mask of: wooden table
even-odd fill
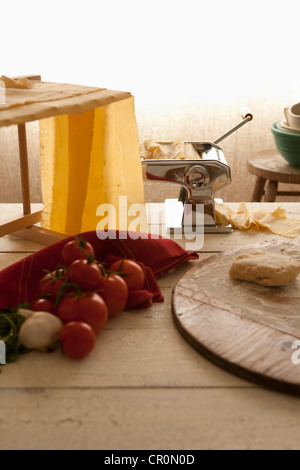
[[[147,310],[125,312],[109,321],[104,331],[100,333],[95,350],[83,361],[74,361],[63,356],[60,349],[51,354],[33,353],[23,356],[16,362],[2,367],[0,377],[0,399],[1,407],[0,430],[0,449],[102,449],[106,450],[161,449],[179,450],[188,449],[300,449],[300,398],[265,389],[237,377],[215,366],[195,351],[183,338],[174,326],[171,315],[171,294],[176,281],[197,261],[188,263],[165,276],[158,282],[166,299]],[[284,238],[268,233],[234,231],[230,234],[206,234],[204,246],[200,249],[200,261],[214,253],[254,243]],[[38,244],[9,235],[0,239],[0,269],[41,248]],[[287,209],[287,216],[300,219],[300,203],[280,204]],[[0,205],[1,222],[15,210],[17,205]],[[279,205],[269,203],[262,206],[270,211]],[[258,206],[248,203],[249,208]]]
[[[274,202],[277,196],[300,196],[300,191],[278,191],[278,183],[300,184],[300,168],[291,167],[284,159],[281,155],[273,151],[265,152],[258,156],[252,159],[249,159],[247,163],[247,169],[257,177],[252,197],[252,202],[260,202],[264,194],[264,202]]]

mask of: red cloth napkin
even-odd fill
[[[163,297],[156,279],[171,270],[189,260],[198,258],[197,253],[186,251],[173,241],[165,238],[151,239],[151,235],[143,234],[145,238],[131,239],[127,232],[116,232],[116,239],[109,238],[110,231],[107,238],[101,241],[94,231],[77,235],[91,243],[95,250],[96,258],[100,261],[112,262],[118,258],[130,258],[139,262],[143,267],[146,277],[145,284],[143,290],[130,292],[126,308],[145,308],[150,307],[153,301],[163,301]],[[8,304],[13,307],[23,302],[33,303],[39,296],[39,291],[38,287],[40,279],[45,275],[44,269],[51,271],[55,269],[58,264],[62,264],[61,251],[63,246],[75,237],[70,237],[42,249],[0,271],[0,308],[6,308]]]

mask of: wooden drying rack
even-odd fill
[[[61,239],[67,238],[68,235],[45,229],[37,225],[41,222],[42,210],[31,212],[30,191],[30,184],[28,166],[28,155],[26,133],[26,124],[30,121],[61,114],[72,114],[90,110],[131,97],[131,93],[103,88],[88,87],[90,92],[84,93],[80,97],[80,102],[79,104],[77,94],[68,96],[55,100],[51,100],[51,106],[45,108],[44,104],[37,106],[34,114],[30,103],[25,103],[24,109],[20,111],[20,107],[15,107],[13,116],[9,118],[9,113],[5,116],[6,110],[4,109],[1,118],[1,125],[18,125],[18,130],[19,150],[22,192],[23,213],[16,218],[0,225],[0,237],[10,234],[15,234],[23,238],[32,240],[47,245]],[[30,80],[37,80],[41,81],[41,75],[28,75],[14,78],[26,78]]]
[[[31,240],[43,244],[48,245],[54,242],[67,237],[67,235],[45,229],[36,225],[41,221],[42,209],[31,213],[30,184],[28,162],[28,153],[26,131],[26,123],[17,124],[18,130],[19,153],[21,180],[22,196],[23,214],[12,220],[1,225],[0,226],[0,237],[10,234],[14,234],[22,238]],[[41,80],[41,75],[27,75],[20,77],[14,77],[15,79],[22,78],[26,78],[29,80]]]

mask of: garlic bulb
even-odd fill
[[[17,315],[18,314],[22,316],[26,319],[34,313],[36,312],[33,310],[21,308],[20,307],[17,311]]]
[[[60,331],[63,326],[62,321],[56,316],[47,312],[35,312],[27,318],[22,325],[19,332],[19,340],[27,349],[45,349],[53,345],[58,340]]]

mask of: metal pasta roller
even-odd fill
[[[213,142],[184,142],[185,146],[192,146],[197,153],[196,159],[176,159],[172,158],[162,159],[152,159],[142,158],[144,180],[179,184],[181,187],[178,199],[165,199],[165,222],[167,231],[172,232],[198,233],[202,232],[213,233],[227,233],[232,231],[232,225],[221,226],[216,223],[216,219],[214,199],[215,192],[227,185],[231,182],[231,172],[221,148],[217,144],[253,118],[252,113],[248,112],[242,115],[244,120]],[[202,216],[198,217],[201,212]]]

